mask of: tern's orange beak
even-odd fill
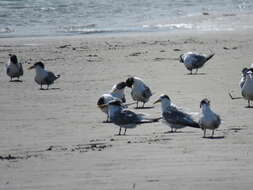
[[[159,99],[157,100],[152,104],[155,104],[161,102],[161,100]]]
[[[27,69],[29,70],[36,68],[35,67],[33,64],[32,66]]]
[[[96,105],[101,109],[102,109],[108,106],[107,104],[99,104],[101,105]]]

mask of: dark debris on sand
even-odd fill
[[[112,146],[111,144],[107,144],[102,142],[101,143],[99,142],[95,142],[97,143],[80,144],[68,147],[60,146],[50,146],[45,150],[48,151],[53,151],[57,152],[68,151],[72,152],[77,151],[81,152],[96,151],[101,151],[107,148]]]

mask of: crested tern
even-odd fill
[[[158,122],[160,118],[155,118],[153,119],[149,118],[145,118],[143,114],[139,114],[132,111],[126,109],[122,106],[122,102],[120,100],[114,99],[108,103],[108,114],[111,121],[116,125],[120,127],[118,135],[121,135],[121,129],[124,128],[125,128],[124,135],[126,134],[127,129],[131,129],[136,127],[141,124],[148,123]]]
[[[201,112],[201,116],[199,122],[200,127],[203,129],[204,133],[203,137],[205,138],[206,136],[206,129],[212,130],[212,136],[211,136],[212,138],[214,134],[214,130],[218,128],[221,122],[220,116],[214,112],[212,110],[210,107],[210,101],[207,99],[203,99],[200,103]]]
[[[248,100],[248,105],[249,109],[251,107],[250,105],[250,101],[253,101],[253,71],[252,73],[253,69],[249,69],[249,70],[246,74],[246,78],[244,83],[241,89],[241,93],[244,99]]]
[[[241,79],[239,84],[240,86],[240,88],[242,88],[244,84],[246,79],[246,75],[249,70],[249,69],[245,67],[245,68],[242,69],[242,74]]]
[[[97,102],[97,106],[101,109],[102,112],[106,113],[107,117],[107,120],[104,122],[109,122],[108,108],[107,104],[114,99],[118,99],[119,100],[123,103],[127,102],[126,101],[125,94],[124,90],[125,92],[126,83],[124,82],[119,82],[119,83],[114,85],[109,93],[105,94],[104,94],[99,98]]]
[[[143,80],[137,77],[129,77],[126,81],[126,85],[130,88],[132,88],[131,93],[132,99],[136,101],[137,101],[137,109],[138,107],[138,102],[142,102],[143,103],[142,107],[144,107],[145,103],[149,101],[149,100],[152,95],[152,93],[150,89],[143,81]]]
[[[7,75],[11,78],[10,82],[11,80],[12,82],[12,78],[18,78],[19,81],[19,77],[23,75],[23,68],[21,63],[19,62],[18,61],[17,56],[13,54],[9,54],[9,61],[7,65],[6,66],[6,71]]]
[[[189,114],[183,111],[178,108],[173,104],[171,102],[170,98],[166,95],[164,95],[162,94],[159,99],[154,102],[154,104],[161,102],[162,116],[164,123],[165,123],[171,128],[171,132],[177,132],[175,131],[178,129],[183,128],[188,126],[191,127],[196,128],[200,128],[199,124],[193,120],[192,116]]]
[[[190,72],[190,74],[192,74],[192,70],[195,69],[196,69],[196,73],[198,72],[198,68],[199,69],[210,59],[214,56],[214,53],[209,55],[200,54],[191,52],[187,52],[189,53],[181,54],[180,57],[180,61],[182,64],[183,62],[185,66]]]
[[[36,83],[40,85],[41,88],[39,89],[43,90],[42,85],[47,85],[47,90],[49,87],[49,85],[53,84],[55,80],[56,80],[61,76],[59,75],[55,75],[53,72],[49,71],[46,70],[44,64],[41,62],[36,62],[35,64],[28,68],[29,70],[34,69],[35,69],[36,73],[35,78],[34,78]]]

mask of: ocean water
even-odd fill
[[[173,32],[198,30],[199,31],[236,30],[253,29],[253,23],[252,19],[253,11],[253,0],[0,0],[0,37],[34,36],[83,35],[106,33],[150,32],[163,31]]]

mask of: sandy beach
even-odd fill
[[[253,109],[246,108],[248,102],[243,99],[231,100],[228,94],[232,90],[234,96],[241,96],[239,85],[242,68],[250,66],[253,62],[253,40],[252,31],[235,32],[184,33],[178,34],[168,33],[153,33],[120,35],[95,35],[68,37],[0,38],[0,189],[9,190],[48,189],[73,189],[77,190],[90,189],[120,190],[139,189],[185,189],[189,190],[204,189],[252,189],[253,161],[253,136],[252,119]],[[97,108],[96,104],[99,97],[110,90],[114,83],[126,80],[128,76],[137,76],[143,79],[150,87],[154,94],[146,106],[153,106],[153,102],[162,94],[167,94],[175,104],[194,112],[200,112],[199,104],[202,98],[210,98],[213,110],[220,114],[223,121],[219,129],[215,133],[215,138],[202,138],[204,131],[192,128],[184,128],[175,133],[165,133],[171,129],[161,123],[147,124],[128,131],[126,136],[117,136],[119,127],[109,123],[105,124],[106,115]],[[198,75],[189,75],[183,64],[179,62],[179,55],[189,51],[194,51],[207,54],[214,51],[215,55],[200,71]],[[35,70],[27,70],[30,64],[41,60],[49,71],[62,75],[49,90],[39,90],[39,86],[34,82]],[[24,70],[23,82],[10,82],[5,72],[5,65],[8,60],[8,53],[15,53],[23,64]],[[136,112],[143,112],[155,117],[161,114],[160,104],[151,109],[134,109],[134,106],[128,107]],[[127,102],[132,102],[130,95],[130,89],[126,89]]]

